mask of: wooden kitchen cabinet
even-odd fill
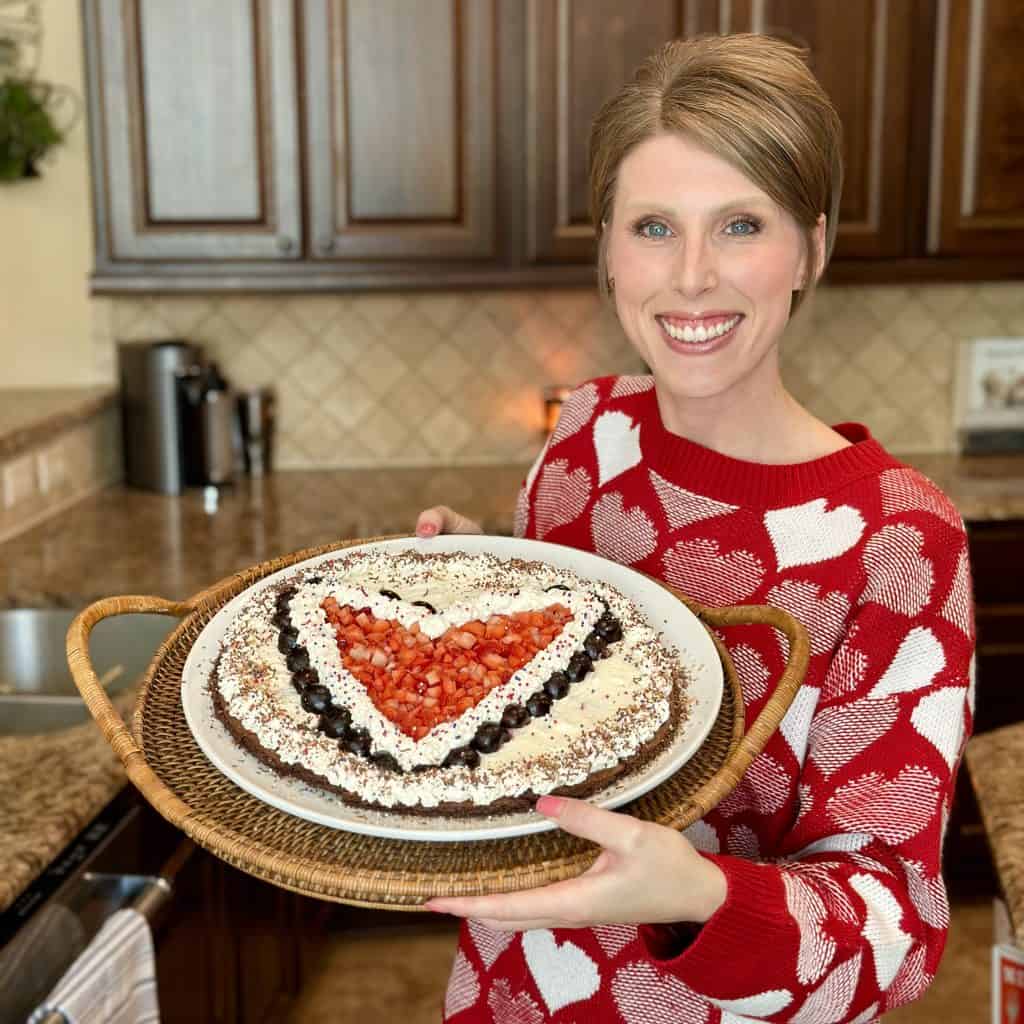
[[[84,0],[97,245],[95,291],[336,290],[348,288],[593,283],[594,239],[587,208],[587,144],[592,117],[643,57],[666,39],[708,32],[765,32],[803,43],[844,124],[846,172],[838,239],[827,279],[838,283],[1024,277],[1024,64],[1016,58],[1024,35],[1013,0],[817,0],[440,0],[191,0],[170,6],[154,0]]]
[[[157,265],[182,261],[293,260],[302,255],[301,196],[293,4],[276,0],[177,0],[173,5],[155,0],[84,0],[98,272],[141,261]]]

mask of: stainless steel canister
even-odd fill
[[[270,472],[272,467],[272,450],[275,414],[275,399],[272,390],[268,388],[241,390],[237,397],[246,472],[253,476],[262,476]]]

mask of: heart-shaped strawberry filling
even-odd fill
[[[554,640],[574,615],[558,602],[539,610],[489,616],[486,621],[474,620],[451,628],[433,640],[422,631],[418,621],[407,627],[395,619],[376,618],[368,609],[356,609],[328,597],[321,605],[334,629],[343,666],[364,685],[375,707],[403,733],[418,741],[440,723],[454,720],[475,706]]]

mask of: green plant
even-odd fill
[[[11,77],[0,83],[0,180],[10,181],[25,177],[38,177],[37,163],[50,148],[61,142],[64,136],[58,128],[50,111],[55,98],[52,88],[41,83]]]

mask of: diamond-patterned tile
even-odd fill
[[[379,408],[363,420],[355,431],[355,439],[366,461],[370,461],[372,456],[395,458],[395,464],[401,464],[402,460],[400,456],[407,447],[410,434],[409,430],[395,418],[388,409]]]
[[[283,370],[288,369],[313,347],[314,339],[288,316],[286,311],[282,310],[270,319],[254,336],[254,343],[273,364]]]
[[[483,293],[480,297],[479,307],[493,320],[500,330],[506,334],[513,334],[520,326],[540,305],[540,297],[538,293],[530,291],[496,291]]]
[[[424,444],[441,456],[449,457],[459,451],[474,434],[474,427],[449,406],[444,406],[425,422],[420,437]]]
[[[326,327],[319,337],[318,344],[331,350],[343,364],[349,366],[357,365],[368,350],[380,344],[378,336],[371,325],[350,307]]]
[[[201,346],[208,357],[223,362],[234,357],[235,353],[250,344],[251,339],[231,320],[218,307],[197,326],[192,333],[193,339]]]
[[[216,300],[209,297],[175,296],[157,299],[155,307],[158,316],[173,327],[181,336],[188,338],[199,324],[212,313]]]
[[[155,309],[151,307],[137,319],[133,320],[129,327],[117,331],[115,341],[119,342],[150,341],[170,339],[177,337],[175,329],[158,315]]]
[[[418,294],[412,300],[408,315],[412,320],[426,321],[439,331],[446,335],[458,326],[458,324],[476,308],[474,293],[464,292],[436,292]]]
[[[287,299],[286,304],[288,315],[304,330],[311,335],[316,336],[322,333],[325,328],[343,314],[348,306],[342,297],[331,295],[308,295]]]
[[[409,373],[409,367],[402,359],[383,344],[379,342],[364,353],[363,358],[357,367],[352,367],[352,373],[362,381],[368,391],[386,407],[387,401],[386,397],[402,377]]]
[[[151,314],[155,308],[155,300],[148,298],[122,297],[118,296],[113,299],[112,322],[112,330],[116,336],[130,337],[134,324],[142,318]]]
[[[388,293],[384,294],[364,294],[351,297],[350,306],[371,325],[378,334],[388,330],[400,316],[405,315],[410,307],[409,296],[397,293]]]
[[[222,363],[221,369],[234,386],[241,388],[253,388],[267,386],[273,384],[277,375],[277,367],[253,344],[231,353]]]
[[[454,346],[442,343],[424,352],[421,362],[416,366],[416,375],[423,378],[430,383],[439,395],[447,397],[460,389],[474,373],[474,368]]]
[[[388,406],[410,429],[415,430],[433,414],[446,400],[439,395],[427,380],[417,373],[408,373],[395,384],[388,394]],[[461,406],[465,396],[477,387],[477,382],[449,400]]]
[[[981,284],[976,287],[973,298],[982,306],[1001,319],[1008,315],[1024,314],[1024,283],[1017,281],[991,282]]]
[[[311,399],[318,400],[335,391],[338,379],[344,371],[330,352],[320,348],[315,348],[296,361],[285,371],[284,380],[293,383]]]
[[[843,407],[855,413],[866,403],[871,401],[877,390],[875,382],[853,364],[848,363],[838,368],[832,381],[829,391],[835,397],[842,396]]]
[[[551,290],[543,293],[542,305],[566,331],[573,332],[585,321],[595,314],[601,302],[600,295],[592,288],[584,288]]]
[[[281,300],[275,297],[259,295],[228,296],[219,302],[219,310],[248,335],[253,335],[266,325],[273,316],[280,310]]]
[[[489,362],[494,352],[509,344],[509,337],[482,308],[477,307],[462,320],[447,339],[472,363],[478,365]]]
[[[334,386],[323,396],[318,406],[319,410],[336,421],[345,429],[351,430],[374,411],[379,408],[375,398],[358,379],[344,374],[336,380]]]
[[[401,317],[389,330],[379,336],[373,344],[378,347],[384,347],[397,356],[409,367],[418,369],[423,360],[434,350],[445,345],[446,340],[443,334],[429,322],[417,316]]]
[[[878,333],[853,355],[852,362],[873,380],[883,386],[906,362],[907,356],[893,341],[888,333]]]
[[[921,285],[915,290],[918,299],[940,323],[959,310],[972,299],[976,286],[953,284]]]

